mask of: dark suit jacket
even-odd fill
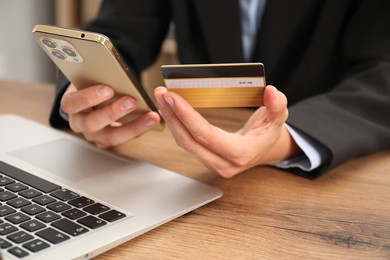
[[[267,83],[274,85],[286,95],[289,101],[289,124],[301,130],[325,147],[329,154],[329,160],[321,167],[307,175],[313,177],[351,158],[390,147],[390,0],[297,0],[293,1],[277,0],[268,0],[258,36],[253,61],[264,62],[266,70]],[[238,0],[121,0],[104,2],[97,18],[84,27],[89,30],[100,32],[109,36],[137,73],[151,64],[156,58],[171,21],[175,22],[175,32],[178,45],[178,53],[181,63],[206,63],[243,62],[239,6]],[[67,126],[58,116],[58,104],[62,91],[59,89],[59,97],[54,108],[51,121],[54,126]]]

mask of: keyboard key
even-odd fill
[[[24,247],[31,251],[35,253],[47,248],[51,246],[50,245],[43,241],[39,239],[36,239],[34,240],[24,244],[23,247]]]
[[[28,231],[33,232],[34,232],[47,226],[37,220],[33,219],[33,220],[28,221],[24,223],[21,225],[19,226],[21,227]]]
[[[63,233],[54,229],[49,227],[43,230],[37,232],[36,235],[54,244],[58,244],[69,239],[70,237]]]
[[[80,208],[90,205],[94,203],[94,201],[90,199],[83,196],[78,198],[77,198],[69,201],[68,203],[73,206]]]
[[[57,202],[53,203],[48,206],[48,208],[54,211],[55,212],[61,212],[71,208],[72,207],[60,201]]]
[[[115,210],[111,210],[98,216],[101,218],[109,222],[113,222],[125,217],[127,216],[125,214]]]
[[[27,186],[21,183],[14,183],[7,185],[5,188],[14,192],[19,192],[28,188]]]
[[[66,189],[61,189],[49,194],[52,196],[63,201],[67,201],[73,199],[80,196],[76,193]]]
[[[0,217],[2,217],[10,214],[15,212],[17,211],[9,206],[5,205],[1,206],[0,207]]]
[[[93,216],[88,216],[83,218],[82,218],[77,221],[78,222],[92,229],[94,229],[98,228],[107,224],[106,222],[100,219]]]
[[[51,225],[65,232],[70,235],[75,236],[76,236],[80,235],[89,231],[89,230],[84,227],[73,222],[67,219],[60,219],[60,220],[53,222]]]
[[[0,238],[0,249],[5,249],[12,246],[12,244],[6,240],[2,238]]]
[[[24,231],[19,231],[7,236],[7,238],[15,243],[19,244],[27,241],[32,239],[33,237],[33,236],[29,234]]]
[[[86,213],[78,209],[74,208],[68,210],[63,212],[62,215],[70,219],[74,220],[87,215]]]
[[[28,199],[30,199],[38,196],[42,194],[42,193],[34,189],[27,189],[29,190],[25,190],[19,193],[19,195],[20,195]]]
[[[14,247],[10,249],[9,248],[8,252],[14,255],[19,258],[25,257],[29,255],[30,254],[26,251],[18,247]]]
[[[47,223],[51,222],[60,218],[61,217],[57,214],[51,211],[47,211],[47,212],[42,213],[36,216],[36,218],[46,223]]]
[[[0,224],[0,235],[6,235],[13,232],[19,230],[16,227],[11,224],[7,223],[2,223],[4,224]]]
[[[3,191],[1,192],[0,193],[0,201],[5,201],[18,197],[15,194],[8,191]]]
[[[20,208],[25,206],[31,204],[31,202],[21,197],[20,197],[18,198],[17,198],[7,201],[7,204],[14,207],[15,208]]]
[[[9,221],[14,224],[18,224],[26,221],[31,219],[31,218],[24,214],[20,212],[16,212],[18,213],[15,213],[6,217],[5,219]]]
[[[90,206],[84,208],[83,210],[91,214],[96,215],[107,211],[111,209],[103,204],[97,203]]]
[[[9,184],[14,183],[15,181],[5,176],[1,176],[3,177],[0,177],[0,186],[5,186]]]
[[[43,206],[46,205],[50,204],[51,203],[56,201],[55,199],[50,196],[46,195],[42,195],[42,196],[37,197],[33,199],[33,202],[35,202]]]
[[[30,215],[35,215],[45,211],[46,210],[42,207],[36,204],[33,204],[26,206],[21,209],[21,211]]]

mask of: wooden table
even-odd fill
[[[129,143],[116,148],[115,151],[124,155],[147,161],[220,188],[225,193],[222,198],[111,250],[95,259],[390,259],[390,151],[385,151],[350,161],[315,180],[307,180],[289,173],[269,167],[256,167],[228,180],[222,178],[210,172],[195,159],[175,145],[168,129],[161,132],[151,132]],[[0,82],[0,114],[9,113],[18,114],[46,124],[54,93],[53,85]],[[241,109],[235,110],[214,109],[201,111],[211,122],[228,130],[236,130],[251,112]]]

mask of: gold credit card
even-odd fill
[[[264,67],[263,63],[227,63],[225,64],[205,64],[165,65],[161,66],[162,73],[164,78],[165,85],[169,91],[175,92],[181,96],[194,107],[258,107],[263,105],[263,95],[266,85]]]

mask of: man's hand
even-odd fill
[[[242,128],[237,133],[229,133],[219,128],[212,125],[206,120],[196,111],[182,98],[177,93],[169,92],[163,87],[156,88],[155,95],[159,103],[161,114],[169,127],[178,145],[194,155],[211,170],[218,173],[225,178],[229,178],[245,170],[258,165],[266,165],[275,163],[287,159],[300,152],[298,147],[286,129],[285,124],[288,116],[287,101],[286,97],[273,86],[267,86],[264,95],[264,102],[265,106],[258,108]]]
[[[160,116],[155,112],[149,112],[129,123],[121,125],[117,120],[136,109],[137,100],[130,96],[124,96],[105,106],[96,109],[92,108],[110,99],[115,95],[114,90],[110,87],[102,85],[93,86],[78,91],[71,83],[61,101],[61,107],[64,112],[68,114],[70,127],[74,132],[82,134],[89,141],[94,143],[101,148],[107,148],[119,145],[141,135],[160,122]]]

